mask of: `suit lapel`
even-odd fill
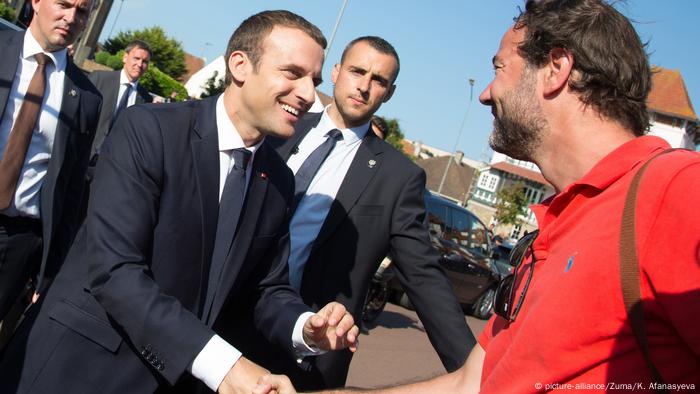
[[[193,116],[193,128],[194,132],[191,139],[191,147],[196,175],[196,179],[200,200],[202,216],[201,230],[202,238],[202,270],[200,280],[200,307],[204,306],[206,293],[212,290],[208,285],[205,289],[202,284],[209,281],[209,272],[216,233],[218,214],[219,169],[218,136],[216,122],[216,98],[200,101]]]
[[[47,172],[41,188],[41,206],[44,243],[43,254],[43,260],[47,258],[50,242],[54,230],[61,216],[62,210],[62,204],[55,200],[55,191],[58,179],[66,156],[69,150],[73,148],[69,144],[70,133],[78,133],[82,132],[79,112],[82,95],[81,89],[73,83],[74,73],[79,72],[69,61],[66,67],[62,103],[58,118],[51,155]]]
[[[312,253],[325,242],[328,237],[334,232],[336,228],[347,216],[359,198],[362,193],[378,171],[382,164],[381,157],[383,149],[379,139],[369,130],[366,134],[357,152],[332,204],[329,212],[313,245]]]
[[[269,172],[268,165],[270,161],[266,156],[269,154],[267,144],[263,143],[255,154],[250,180],[244,203],[234,239],[218,282],[215,288],[215,293],[211,300],[211,310],[206,319],[206,323],[211,325],[215,320],[234,283],[242,277],[241,272],[259,220],[267,191],[268,183],[267,179]]]
[[[2,35],[4,39],[0,42],[0,51],[4,59],[0,63],[0,120],[4,116],[4,112],[15,75],[23,42],[23,34],[18,33]]]

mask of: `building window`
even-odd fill
[[[499,177],[486,172],[481,174],[478,185],[481,188],[495,193],[498,183]]]

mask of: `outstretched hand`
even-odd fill
[[[309,345],[315,346],[324,350],[337,350],[347,348],[354,353],[357,348],[357,339],[359,332],[359,328],[354,324],[354,320],[352,316],[343,305],[337,302],[331,302],[307,320],[304,325],[303,330],[304,341]]]
[[[297,393],[288,377],[284,375],[271,375],[262,376],[258,381],[258,383],[253,390],[253,394],[295,394]]]

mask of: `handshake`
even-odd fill
[[[346,348],[353,352],[357,350],[357,338],[360,330],[354,323],[354,319],[341,303],[331,302],[315,314],[307,319],[303,327],[303,338],[305,343],[310,346],[325,350],[338,350]],[[242,356],[228,372],[218,389],[218,393],[224,394],[229,393],[292,393],[296,392],[290,381],[284,376],[272,375],[267,370]]]

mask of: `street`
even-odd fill
[[[360,338],[360,346],[351,364],[347,383],[347,387],[368,388],[384,387],[401,383],[414,382],[444,373],[446,373],[437,355],[429,341],[422,325],[415,312],[393,304],[389,303],[382,314],[376,320],[368,332],[364,331]],[[467,315],[467,323],[477,337],[487,322]]]

